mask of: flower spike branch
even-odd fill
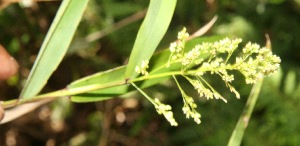
[[[139,90],[149,100],[154,104],[159,114],[163,114],[166,118],[173,126],[177,126],[174,121],[173,114],[170,114],[171,107],[169,105],[165,105],[156,100],[154,101],[138,88],[133,82],[137,81],[166,76],[173,76],[174,79],[182,95],[184,104],[182,109],[187,118],[192,117],[197,124],[201,123],[200,119],[201,115],[196,110],[197,106],[195,103],[193,98],[187,95],[181,87],[175,76],[180,75],[189,81],[198,93],[200,97],[205,97],[207,100],[212,99],[220,99],[227,103],[225,98],[211,86],[203,76],[205,74],[217,75],[234,94],[239,100],[240,95],[236,89],[230,84],[234,81],[234,77],[233,71],[241,73],[245,78],[246,84],[252,84],[263,78],[265,76],[269,76],[278,70],[281,61],[279,57],[275,55],[268,49],[264,47],[260,47],[258,44],[249,42],[240,52],[237,48],[242,41],[241,38],[232,39],[226,38],[213,43],[204,42],[195,46],[189,51],[185,52],[185,46],[186,40],[189,36],[184,27],[178,34],[176,42],[171,43],[169,48],[170,54],[168,61],[162,66],[158,68],[160,69],[164,67],[168,68],[176,64],[176,65],[180,64],[181,68],[180,70],[160,73],[156,73],[158,70],[148,72],[147,70],[149,61],[143,61],[141,65],[136,67],[136,72],[144,75],[132,80],[131,79],[131,84]],[[239,56],[235,56],[232,54],[239,54]],[[238,53],[233,53],[238,51]]]
[[[173,112],[170,110],[172,109],[170,105],[166,105],[162,103],[156,98],[154,100],[150,97],[138,87],[133,83],[130,83],[142,94],[155,106],[156,110],[160,115],[163,114],[168,121],[169,121],[172,126],[177,126],[178,124],[175,120],[173,116]]]
[[[175,76],[173,74],[173,77],[182,95],[183,100],[184,104],[183,108],[182,109],[184,114],[186,114],[186,118],[189,119],[189,117],[195,118],[194,119],[194,121],[198,124],[202,123],[201,122],[200,118],[201,116],[196,110],[197,106],[198,105],[194,103],[194,99],[186,94],[182,88],[181,87]]]

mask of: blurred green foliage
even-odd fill
[[[19,131],[19,142],[25,142],[29,145],[46,143],[53,138],[58,145],[84,144],[89,145],[105,144],[110,145],[116,144],[127,145],[185,145],[189,146],[198,145],[226,145],[244,106],[251,88],[243,82],[234,82],[242,98],[238,100],[213,78],[209,81],[228,99],[228,104],[218,100],[207,100],[199,98],[188,83],[183,83],[185,89],[194,96],[202,116],[202,123],[198,126],[191,120],[186,120],[181,110],[182,105],[177,105],[181,103],[180,93],[171,80],[145,90],[149,94],[160,99],[174,107],[175,118],[178,119],[179,127],[171,127],[164,118],[158,115],[152,105],[145,100],[139,94],[133,93],[128,94],[114,100],[97,103],[81,104],[71,104],[63,102],[54,102],[52,108],[52,117],[63,116],[65,125],[61,131],[55,132],[49,126],[44,128],[34,127],[34,123],[50,123],[54,120],[49,118],[48,122],[27,119],[20,124],[17,120],[4,125],[0,130],[0,146],[5,142],[7,132],[16,126],[23,127]],[[209,0],[187,0],[179,1],[170,27],[159,48],[166,48],[170,42],[176,39],[176,33],[185,25],[190,33],[201,27],[215,15],[219,16],[218,21],[206,35],[218,35],[243,38],[244,42],[250,41],[265,45],[265,34],[269,34],[271,39],[273,52],[282,58],[282,70],[275,75],[265,79],[262,90],[242,142],[243,146],[258,145],[300,145],[300,86],[299,82],[300,72],[300,3],[296,0],[267,0],[253,1],[243,0],[237,1],[225,0],[221,1]],[[126,63],[135,39],[137,32],[142,21],[138,20],[102,38],[92,42],[86,42],[85,37],[94,32],[100,31],[133,14],[148,7],[148,1],[126,0],[91,0],[71,46],[69,54],[51,78],[44,91],[50,91],[63,88],[72,81],[99,71],[106,70]],[[60,3],[61,2],[43,2],[31,8],[23,8],[16,4],[10,6],[0,11],[0,43],[7,48],[20,64],[20,71],[18,81],[13,84],[1,83],[0,100],[15,98],[19,93],[30,68]],[[44,131],[48,136],[42,138],[32,134],[27,129]],[[137,105],[130,107],[124,105],[133,98],[137,100]],[[116,120],[116,116],[123,113],[127,119],[123,122]],[[56,113],[62,106],[68,113]]]

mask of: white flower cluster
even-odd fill
[[[173,112],[171,111],[172,107],[170,105],[166,105],[162,103],[156,98],[155,97],[154,103],[155,101],[155,106],[156,110],[160,115],[163,114],[168,121],[169,121],[172,126],[178,126],[178,123],[176,121],[173,116]]]
[[[239,44],[240,42],[241,44],[242,40],[241,38],[237,38],[232,40],[228,38],[226,38],[211,44],[209,42],[209,46],[213,48],[212,50],[215,50],[215,52],[220,53],[228,53],[230,54],[235,51]]]
[[[135,68],[135,72],[140,73],[143,75],[148,75],[148,71],[147,70],[149,67],[148,63],[149,65],[149,61],[147,60],[143,60],[140,66],[136,66]]]
[[[183,50],[185,46],[186,40],[189,36],[190,35],[186,32],[186,28],[184,28],[178,33],[177,38],[178,40],[175,42],[171,43],[169,49],[171,53],[170,58],[167,64],[167,68],[170,64],[170,61],[173,60],[175,60],[179,58],[182,58],[184,50]]]
[[[255,83],[257,80],[272,74],[279,69],[279,67],[281,60],[278,56],[272,54],[272,52],[268,49],[264,47],[265,48],[259,48],[261,47],[257,44],[253,43],[248,43],[243,49],[243,53],[244,53],[242,57],[237,57],[235,62],[234,67],[238,70],[244,75],[246,79],[246,83],[249,84]],[[257,55],[253,57],[252,58],[253,55]]]
[[[176,53],[183,51],[185,44],[186,40],[189,36],[190,35],[186,32],[186,28],[184,28],[178,33],[177,38],[178,40],[175,42],[171,43],[169,48],[171,53],[178,52]]]
[[[181,61],[182,65],[185,66],[189,65],[199,57],[200,53],[199,49],[196,45],[196,47],[192,49],[192,50],[187,53],[184,54],[184,56]],[[198,61],[198,63],[201,63],[201,61]]]
[[[191,116],[197,124],[200,124],[201,122],[200,117],[201,119],[201,115],[195,110],[197,107],[197,103],[196,105],[193,98],[188,96],[184,93],[182,93],[182,94],[184,101],[184,105],[182,109],[184,114],[186,114],[186,118],[189,119]]]
[[[208,85],[210,89],[209,89],[203,85],[201,81],[200,80],[192,79],[191,79],[187,77],[188,81],[192,84],[197,91],[200,97],[204,96],[205,97],[208,99],[213,99],[213,98],[217,99],[221,99],[225,102],[227,102],[227,100],[223,97],[209,85]],[[206,81],[205,83],[207,83]]]

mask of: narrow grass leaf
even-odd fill
[[[38,94],[43,87],[44,87],[51,75],[56,69],[66,53],[67,49],[68,49],[75,32],[83,14],[89,0],[64,0],[61,5],[53,22],[48,32],[40,50],[36,60],[32,69],[25,85],[20,95],[20,98],[29,99]]]
[[[249,122],[255,105],[261,89],[263,81],[263,79],[260,80],[256,82],[253,86],[251,92],[249,96],[245,107],[242,113],[231,136],[229,141],[228,146],[240,146],[244,133],[247,127]]]
[[[159,43],[166,32],[168,28],[175,9],[176,4],[177,0],[151,0],[150,3],[146,16],[140,28],[135,41],[132,52],[131,53],[125,75],[126,78],[133,78],[137,75],[135,72],[135,67],[139,65],[140,65],[143,60],[149,60],[150,58],[153,54]]]

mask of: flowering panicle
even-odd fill
[[[219,75],[231,92],[234,92],[237,98],[241,97],[236,90],[231,84],[234,79],[234,75],[227,72],[234,70],[241,72],[244,76],[247,84],[251,83],[255,83],[257,80],[273,73],[279,68],[280,58],[273,54],[270,50],[266,48],[262,48],[257,44],[249,42],[242,50],[242,57],[236,57],[235,62],[233,63],[229,63],[231,58],[234,51],[237,50],[238,46],[243,40],[239,38],[235,39],[226,38],[219,41],[211,43],[207,42],[202,43],[197,45],[188,52],[184,52],[183,53],[184,49],[180,49],[181,52],[171,53],[170,58],[173,58],[173,62],[180,62],[182,65],[183,76],[192,76],[196,78],[200,77],[204,74],[208,72]],[[202,77],[202,80],[197,80],[190,83],[195,87],[201,97],[202,95],[208,99],[215,97],[222,97],[211,88],[209,84]],[[189,65],[196,65],[199,67],[194,70],[188,68]],[[171,45],[173,48],[177,48],[176,44],[172,43]],[[203,86],[202,82],[204,82],[209,88]],[[182,33],[186,33],[185,27],[182,31]],[[186,41],[181,39],[181,43]],[[185,54],[180,56],[175,54]],[[209,56],[206,60],[204,56]],[[177,57],[172,57],[175,55]]]
[[[194,101],[193,98],[188,96],[184,93],[185,94],[182,94],[184,101],[184,105],[182,109],[183,113],[185,114],[187,119],[191,118],[189,117],[193,118],[196,123],[199,124],[201,123],[201,119],[200,121],[201,115],[196,111],[197,105]]]
[[[189,35],[184,27],[178,34],[176,42],[171,43],[169,48],[170,54],[166,67],[168,67],[174,64],[181,64],[181,69],[173,74],[171,74],[174,78],[181,92],[184,104],[182,109],[187,118],[192,117],[195,122],[199,124],[201,115],[196,110],[197,106],[194,101],[194,99],[186,94],[180,86],[174,75],[180,75],[189,81],[198,93],[200,97],[204,97],[207,99],[220,99],[227,103],[227,100],[212,87],[205,79],[202,75],[210,73],[219,76],[224,82],[231,92],[233,92],[238,99],[240,95],[237,91],[231,84],[235,78],[233,71],[241,73],[245,78],[245,82],[248,84],[252,84],[265,76],[269,76],[278,70],[281,61],[279,57],[272,54],[271,50],[264,47],[260,47],[258,44],[249,42],[242,49],[239,53],[234,53],[238,48],[239,44],[243,41],[239,38],[233,39],[225,38],[215,42],[205,42],[195,45],[191,50],[187,51],[185,49],[185,44]],[[177,123],[173,117],[173,113],[171,111],[171,106],[162,104],[158,99],[155,99],[154,104],[156,109],[159,114],[163,114],[166,118],[173,126],[177,126]],[[143,75],[148,75],[147,69],[149,61],[143,61],[141,65],[136,67],[136,72],[140,73]],[[234,55],[232,54],[240,54],[240,56],[231,57]],[[164,75],[170,75],[169,73]]]

